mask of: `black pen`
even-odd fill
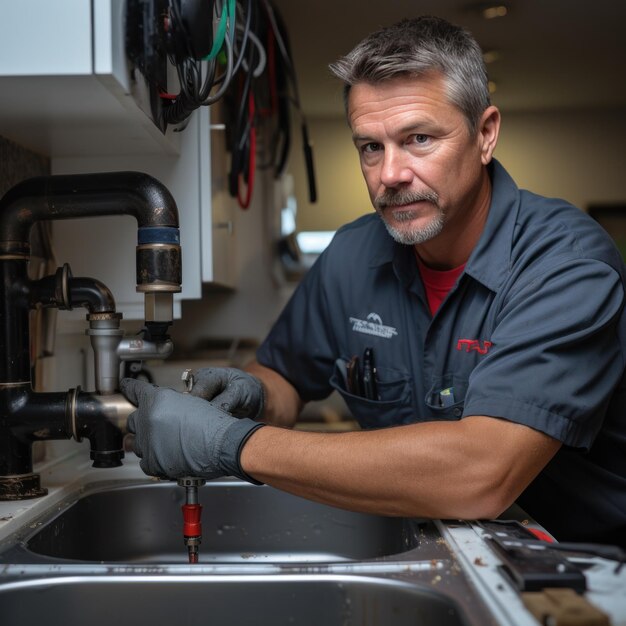
[[[366,347],[363,356],[363,390],[365,398],[373,400],[379,400],[376,376],[376,369],[374,357],[373,348]]]

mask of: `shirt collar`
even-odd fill
[[[378,236],[372,243],[371,253],[369,267],[374,268],[392,263],[394,272],[403,285],[407,286],[412,282],[417,272],[417,265],[415,259],[413,246],[400,244],[394,241],[387,231],[382,219],[376,215],[378,232]]]
[[[498,161],[494,159],[488,167],[492,182],[492,197],[488,216],[482,233],[466,265],[465,272],[494,292],[502,285],[510,271],[510,263],[513,238],[519,207],[519,189],[511,177]]]
[[[465,272],[495,292],[509,273],[512,242],[519,204],[519,189],[511,177],[497,160],[493,159],[488,168],[492,183],[492,196],[488,216],[482,233],[465,267]],[[414,278],[416,271],[413,247],[396,243],[388,234],[381,219],[377,218],[380,230],[384,236],[378,237],[374,244],[370,260],[370,267],[377,267],[392,262],[395,273],[404,284],[409,284]]]

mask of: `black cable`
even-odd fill
[[[271,0],[263,0],[266,11],[280,54],[275,56],[276,87],[278,96],[278,126],[274,141],[274,154],[279,157],[275,163],[274,174],[276,178],[283,174],[287,164],[291,146],[291,121],[289,113],[289,106],[292,101],[290,97],[290,87],[293,94],[293,103],[300,115],[301,121],[301,132],[310,203],[315,203],[317,199],[317,188],[312,144],[309,139],[308,127],[301,104],[297,78],[292,57],[288,33],[281,15],[275,8]]]
[[[291,130],[290,103],[288,95],[288,86],[284,63],[277,62],[275,71],[276,73],[276,85],[278,101],[277,106],[278,127],[274,141],[276,147],[274,151],[277,158],[275,162],[274,173],[275,178],[279,178],[283,174],[286,167],[291,147]]]
[[[238,58],[233,68],[233,77],[239,70],[245,53],[251,27],[252,9],[252,0],[247,1],[248,8],[246,14],[246,22],[242,34],[242,39]],[[216,83],[223,81],[224,75],[216,79]]]
[[[264,33],[272,32],[278,49],[272,57],[276,84],[271,86],[275,94],[277,127],[274,132],[270,153],[275,177],[282,175],[287,165],[292,139],[290,112],[291,104],[299,111],[310,201],[315,203],[317,196],[313,154],[301,105],[296,75],[286,28],[280,15],[269,0],[247,0],[245,11],[242,3],[234,3],[236,16],[228,15],[233,5],[230,0],[210,0],[210,15],[228,21],[228,25],[220,21],[227,30],[219,32],[225,36],[219,54],[213,52],[215,41],[212,29],[204,39],[199,38],[193,23],[185,21],[192,16],[200,15],[205,19],[207,6],[198,7],[191,2],[185,5],[182,0],[167,0],[169,18],[167,56],[176,68],[180,92],[174,97],[167,93],[160,101],[162,128],[166,128],[168,124],[180,124],[189,118],[193,111],[201,106],[208,106],[225,96],[234,105],[225,109],[235,112],[231,124],[227,123],[227,139],[231,154],[231,165],[228,177],[229,194],[237,198],[240,182],[252,180],[250,165],[256,161],[251,153],[251,134],[256,126],[255,113],[262,94],[263,82],[256,83],[254,75],[261,63],[265,63]],[[209,44],[211,60],[200,58],[198,52]],[[221,69],[221,59],[226,51],[226,69]],[[265,9],[262,15],[258,8],[262,2]]]
[[[238,197],[239,179],[240,174],[244,175],[244,180],[248,181],[249,175],[248,169],[249,155],[249,138],[251,126],[248,111],[248,101],[251,91],[256,50],[254,46],[248,46],[247,56],[248,68],[240,91],[238,95],[239,104],[237,114],[233,126],[234,131],[231,138],[231,166],[228,177],[229,194],[233,197]],[[256,12],[253,4],[249,1],[249,28],[253,30],[256,25]],[[243,52],[239,58],[243,58]]]
[[[317,191],[312,146],[309,140],[307,124],[303,121],[301,125],[302,138],[307,176],[309,196],[309,201],[314,204],[317,200]]]
[[[247,73],[240,96],[239,109],[237,117],[235,121],[231,147],[231,165],[228,177],[229,183],[229,192],[232,197],[237,197],[239,184],[239,175],[245,171],[248,160],[249,152],[249,136],[251,125],[248,113],[248,102],[252,73]]]
[[[176,68],[180,90],[175,100],[162,102],[162,118],[166,124],[177,124],[185,120],[196,109],[203,105],[211,104],[222,95],[218,93],[214,100],[211,100],[210,94],[214,87],[228,78],[232,80],[232,67],[228,67],[225,73],[216,79],[217,67],[218,62],[216,57],[207,61],[198,58],[198,51],[194,49],[192,43],[193,39],[187,28],[179,0],[168,0],[169,14],[170,18],[168,36],[169,44],[169,52],[168,57]],[[217,6],[221,16],[226,8],[222,2],[210,2],[210,14],[213,15]],[[212,31],[205,36],[210,37],[210,45],[214,44]],[[226,32],[224,42],[227,47],[231,45],[230,41],[226,41],[228,34]],[[229,50],[229,58],[233,52]],[[234,19],[230,24],[233,28]],[[209,45],[205,41],[205,47]]]

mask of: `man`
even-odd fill
[[[137,382],[124,380],[122,390],[138,408],[129,421],[144,472],[170,477],[234,475],[339,507],[388,515],[465,519],[495,518],[515,501],[559,539],[626,544],[626,428],[623,385],[626,327],[623,262],[606,234],[585,214],[563,201],[546,199],[519,189],[492,156],[499,136],[500,113],[490,102],[481,50],[470,34],[442,20],[428,17],[405,21],[371,35],[331,68],[344,81],[347,116],[375,213],[343,227],[298,288],[246,372],[230,369],[199,370],[191,396]],[[304,402],[327,396],[334,388],[341,393],[363,430],[345,433],[315,433],[290,430]],[[364,368],[355,361],[370,361]]]

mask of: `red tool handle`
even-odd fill
[[[201,517],[202,505],[198,504],[182,504],[183,522],[184,520],[183,533],[183,537],[198,537],[202,536]]]

